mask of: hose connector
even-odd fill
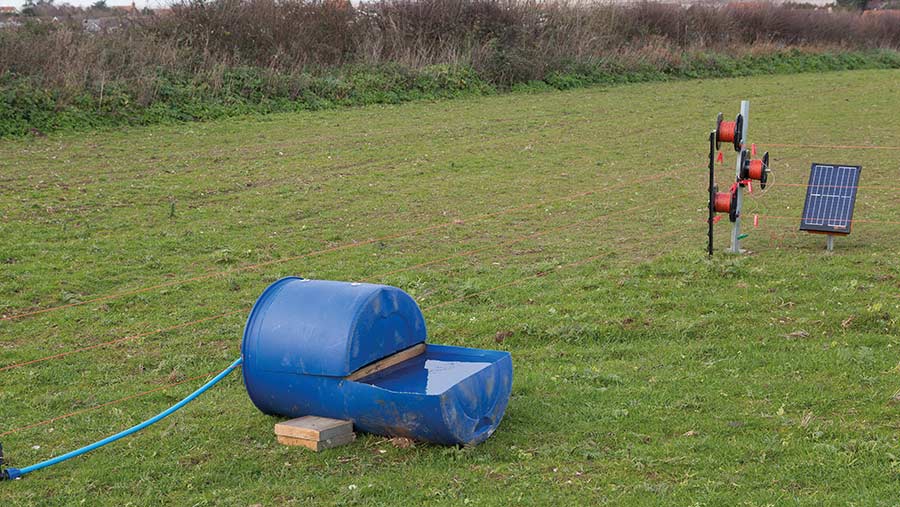
[[[10,468],[0,471],[0,481],[13,480],[17,479],[23,475],[19,469],[13,468]]]
[[[5,463],[3,449],[2,444],[0,444],[0,481],[14,480],[22,476],[20,469],[12,468],[4,469],[3,466]]]

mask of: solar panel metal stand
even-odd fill
[[[739,184],[737,192],[737,219],[732,223],[731,246],[726,252],[734,254],[741,254],[747,251],[740,248],[740,242],[741,214],[743,198],[743,186]],[[747,141],[747,135],[749,128],[749,101],[743,100],[741,104],[740,112],[743,119],[743,127],[741,131],[741,147],[745,146]],[[739,156],[736,163],[736,181],[740,181],[741,177],[742,163],[742,158]]]
[[[834,235],[832,234],[828,234],[827,237],[826,245],[826,249],[829,253],[833,252],[834,246]]]

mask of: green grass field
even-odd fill
[[[402,287],[423,306],[432,342],[509,350],[517,368],[509,408],[497,433],[478,448],[396,447],[386,438],[363,435],[352,445],[316,454],[277,445],[271,430],[277,420],[255,410],[236,375],[176,415],[134,437],[12,483],[0,483],[0,503],[88,505],[896,505],[900,496],[900,241],[900,149],[773,147],[775,143],[900,147],[900,71],[851,72],[648,84],[259,117],[0,142],[0,314],[7,316],[124,293],[128,295],[0,322],[0,368],[137,334],[138,338],[0,372],[0,436],[11,466],[23,467],[99,439],[155,414],[181,398],[237,356],[245,311],[267,284],[285,275],[385,283]],[[772,153],[774,185],[746,199],[746,215],[766,215],[743,242],[753,255],[705,257],[706,137],[718,110],[734,116],[743,97],[751,100],[750,140]],[[810,162],[854,163],[864,166],[856,213],[852,236],[837,239],[835,255],[824,254],[824,237],[797,233]],[[730,185],[735,154],[729,151],[718,184]],[[728,220],[717,227],[717,249],[726,248]],[[158,333],[162,329],[225,313],[229,315]],[[78,414],[28,429],[16,429],[73,412]],[[151,394],[100,407],[105,403],[153,390]]]

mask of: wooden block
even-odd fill
[[[352,381],[360,379],[395,365],[424,353],[426,349],[426,343],[420,343],[363,367],[344,378]]]
[[[348,434],[352,434],[352,421],[340,420],[315,416],[305,416],[280,423],[275,425],[274,429],[275,435],[293,438],[300,438],[315,441],[321,441]]]
[[[284,445],[293,446],[302,446],[317,452],[326,449],[332,448],[351,443],[356,437],[355,433],[350,433],[339,435],[329,439],[323,440],[315,440],[277,435],[278,442]]]

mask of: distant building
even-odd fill
[[[16,7],[12,6],[0,6],[0,15],[14,15],[18,14],[18,10]]]
[[[353,6],[350,0],[326,0],[324,3],[330,7],[335,8],[341,10],[353,10]]]
[[[139,9],[136,6],[134,0],[130,5],[120,6],[112,6],[111,9],[115,12],[128,15],[136,15],[140,13]]]

